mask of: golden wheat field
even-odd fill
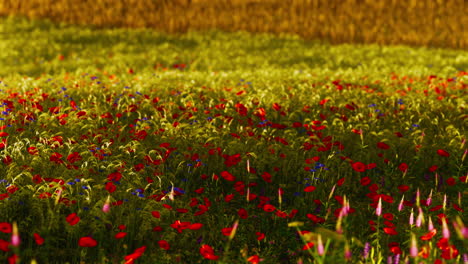
[[[101,27],[145,27],[171,33],[185,32],[189,30],[205,30],[215,28],[228,31],[266,32],[278,34],[284,33],[295,34],[307,39],[324,39],[334,44],[343,43],[375,43],[384,45],[401,44],[464,49],[468,48],[468,17],[464,0],[383,0],[379,1],[373,0],[235,0],[129,0],[116,1],[112,0],[0,0],[0,15],[19,15],[31,18],[48,18],[55,21],[77,24],[89,24]]]

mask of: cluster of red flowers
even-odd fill
[[[41,114],[53,116],[52,126],[70,130],[75,128],[72,121],[79,121],[93,128],[79,135],[31,136],[27,147],[21,148],[21,158],[9,150],[2,153],[3,167],[16,166],[31,174],[31,186],[37,191],[33,195],[43,201],[56,198],[56,203],[68,209],[60,218],[68,229],[78,230],[89,223],[89,212],[76,208],[85,190],[102,191],[107,200],[103,206],[101,200],[95,202],[101,206],[104,214],[127,203],[129,197],[152,202],[140,212],[149,216],[148,221],[157,221],[152,230],[160,233],[156,243],[161,250],[169,251],[175,247],[169,234],[192,234],[209,228],[205,217],[222,203],[227,204],[223,214],[258,225],[252,236],[257,244],[271,236],[258,223],[272,219],[280,223],[294,219],[303,220],[311,227],[336,223],[337,234],[343,231],[339,225],[359,209],[350,207],[357,197],[344,197],[348,190],[368,198],[359,200],[360,208],[374,208],[380,219],[368,219],[371,232],[382,232],[389,239],[402,238],[405,234],[399,224],[409,211],[397,215],[394,200],[403,196],[399,211],[417,209],[421,218],[425,219],[423,213],[432,213],[443,209],[453,215],[463,213],[460,193],[458,197],[445,197],[443,202],[430,208],[432,196],[426,200],[420,199],[418,183],[408,180],[421,164],[405,158],[406,153],[396,154],[399,141],[417,142],[409,148],[421,153],[424,149],[420,139],[410,138],[408,133],[382,131],[390,137],[367,138],[370,131],[350,124],[352,119],[362,119],[365,107],[338,97],[322,98],[314,105],[294,106],[273,102],[264,106],[256,99],[236,100],[249,93],[246,86],[241,90],[225,87],[236,99],[215,98],[208,104],[203,93],[190,95],[200,99],[198,103],[184,99],[178,100],[182,92],[177,90],[169,93],[171,100],[128,90],[119,95],[105,94],[105,110],[101,113],[89,99],[71,100],[69,95],[58,101],[56,96],[65,94],[66,88],[54,95],[43,93],[39,95],[14,93],[2,100],[6,108],[7,124],[0,127],[0,150],[7,149],[13,140],[12,133],[25,133]],[[466,176],[441,178],[453,158],[461,156],[462,163],[466,155],[453,148],[446,150],[441,148],[425,153],[432,164],[424,164],[423,170],[436,184],[438,200],[442,200],[442,191],[458,190],[460,185],[467,183]],[[448,237],[439,238],[443,225],[443,221],[425,233],[418,234],[420,241],[426,242],[438,238],[436,244],[442,259],[454,259],[460,254]],[[246,143],[238,148],[224,147],[211,138],[194,139],[187,130],[198,122],[210,125],[220,138],[232,140],[233,144]],[[359,137],[374,142],[368,146],[361,146],[375,156],[353,154],[352,142],[337,139],[331,130],[335,123],[347,124],[345,138]],[[37,171],[35,163],[23,164],[21,159],[42,160],[47,165],[68,172],[66,176],[44,177]],[[359,86],[336,80],[327,88],[339,92],[351,89],[360,89],[371,94],[377,91],[369,86]],[[203,243],[199,249],[202,258],[218,261],[223,252]],[[6,202],[20,190],[22,182],[6,184],[0,200]],[[78,239],[78,247],[96,247],[100,245],[99,236],[87,234]],[[133,263],[152,247],[145,244],[124,257],[125,263]],[[383,120],[389,116],[403,114],[406,108],[400,106],[381,114],[369,113],[369,118]],[[111,236],[122,241],[133,235],[124,225],[120,225]],[[237,226],[223,227],[215,233],[223,239],[232,238]],[[395,255],[403,254],[400,243],[390,242],[387,250]],[[303,197],[307,205],[298,209],[291,206],[294,195]],[[351,172],[337,179],[332,174],[342,165]],[[12,242],[0,238],[0,251],[9,252]],[[13,233],[11,223],[1,222],[0,233]],[[38,233],[33,233],[34,240],[39,247],[48,241]],[[427,258],[430,248],[426,244],[419,248],[421,257]],[[258,263],[262,260],[257,254],[244,258],[251,263]],[[308,250],[317,245],[317,241],[309,241],[302,246],[302,250]],[[188,146],[177,142],[186,136],[190,139]],[[167,188],[166,178],[178,180]],[[43,129],[47,133],[47,125],[38,125],[36,129]],[[97,77],[92,76],[90,85],[95,85]],[[186,64],[177,64],[175,68],[184,69]],[[253,153],[251,142],[258,143]],[[296,185],[296,177],[305,179]],[[150,108],[153,115],[143,114]],[[78,151],[82,145],[86,145],[85,151]],[[297,169],[297,175],[288,175]],[[448,217],[439,214],[439,220]],[[121,157],[131,157],[124,162]],[[165,177],[174,172],[175,177]],[[12,117],[18,111],[19,118]],[[135,74],[131,68],[128,73]]]

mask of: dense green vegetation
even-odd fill
[[[213,32],[167,35],[146,30],[107,29],[102,30],[10,18],[0,20],[0,100],[2,107],[0,122],[0,261],[51,263],[208,263],[212,261],[227,263],[375,263],[407,261],[418,263],[462,263],[467,257],[466,197],[467,171],[466,161],[468,56],[467,51],[370,45],[333,45],[302,40],[296,37]]]

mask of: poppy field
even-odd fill
[[[139,29],[99,29],[12,18],[1,18],[0,90],[0,262],[13,263],[402,263],[468,263],[467,190],[467,131],[468,51],[369,45],[337,45],[303,40],[297,37],[262,34],[209,32],[170,35]]]

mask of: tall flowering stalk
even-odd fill
[[[420,191],[418,187],[416,194],[416,203],[417,207],[420,207]]]
[[[409,217],[409,224],[411,228],[414,224],[414,214],[412,209]]]
[[[403,195],[400,202],[398,206],[398,211],[401,212],[403,210],[404,206],[404,195]]]
[[[411,236],[411,240],[410,244],[411,242],[410,249],[410,255],[411,257],[416,258],[418,255],[418,251],[416,238],[414,234],[412,232]]]
[[[224,258],[226,258],[228,254],[227,254],[229,251],[231,242],[233,239],[237,231],[238,227],[239,220],[236,220],[233,225],[232,228],[232,229],[228,237],[228,240],[224,249]]]
[[[21,242],[19,234],[18,227],[16,222],[13,222],[12,233],[11,240],[11,244],[15,247],[19,247],[19,246]]]
[[[420,227],[424,221],[424,217],[422,209],[419,206],[418,210],[418,212],[419,210],[418,215],[416,219],[416,224],[415,222],[416,227]]]
[[[280,210],[281,210],[282,206],[282,189],[280,188],[278,188],[278,198]]]
[[[110,196],[108,196],[105,203],[104,204],[102,208],[102,210],[104,213],[108,213],[110,210]]]
[[[430,206],[432,203],[432,196],[433,190],[431,189],[430,193],[426,201],[426,206]]]
[[[350,249],[348,242],[345,243],[344,256],[346,260],[350,260],[352,257],[352,251]]]
[[[430,231],[434,229],[434,227],[431,216],[429,216],[428,225],[428,230]]]
[[[317,252],[319,256],[323,256],[325,252],[323,243],[321,235],[322,234],[318,234],[317,239]]]
[[[442,220],[442,234],[443,238],[445,238],[449,239],[450,237],[450,232],[448,228],[447,221],[445,217],[444,217],[440,220]]]
[[[381,216],[382,212],[382,198],[379,198],[378,203],[376,210],[376,214],[377,216]]]
[[[444,194],[443,203],[443,208],[444,212],[445,212],[447,204],[447,196],[448,195]]]
[[[371,247],[371,246],[369,242],[366,242],[364,246],[363,252],[363,256],[365,260],[366,258],[366,261],[369,256],[369,254]]]

